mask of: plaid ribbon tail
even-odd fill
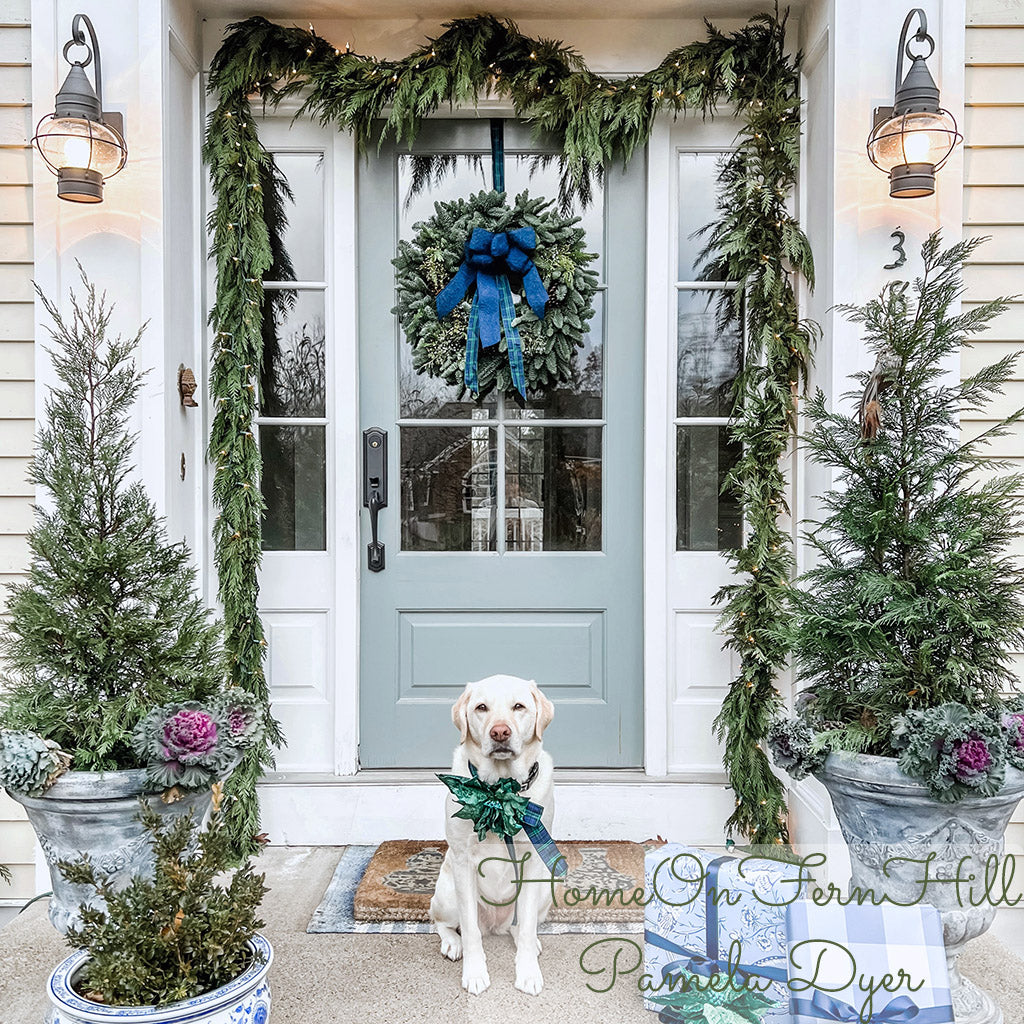
[[[543,808],[530,801],[524,814],[523,823],[523,828],[535,849],[546,865],[555,879],[564,879],[567,874],[567,863],[564,856],[560,852],[541,820]]]
[[[479,295],[475,293],[472,302],[468,325],[464,378],[464,386],[474,394],[479,393],[478,370],[478,358],[480,345],[479,330]]]
[[[499,303],[508,352],[509,361],[513,383],[524,400],[526,399],[526,386],[521,339],[515,324],[516,314],[510,286],[506,275],[500,275],[498,279]]]

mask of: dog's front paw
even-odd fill
[[[530,964],[521,966],[517,965],[515,987],[526,994],[537,995],[542,991],[543,985],[542,973],[538,964],[534,961]]]
[[[464,959],[462,978],[462,985],[470,995],[478,995],[484,992],[490,985],[489,975],[486,966],[484,959],[474,960]]]
[[[441,942],[441,951],[443,956],[452,961],[459,961],[462,957],[462,945],[461,938],[457,933],[453,932],[449,935],[443,936]]]

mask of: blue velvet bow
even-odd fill
[[[526,227],[500,232],[492,232],[475,227],[464,248],[464,260],[455,276],[436,297],[435,306],[439,318],[447,317],[466,296],[474,284],[475,289],[468,333],[465,383],[470,390],[477,391],[477,337],[484,348],[499,344],[503,323],[513,381],[525,399],[525,379],[520,338],[514,325],[515,313],[508,281],[509,273],[521,277],[524,299],[539,319],[543,319],[548,295],[531,257],[537,245],[534,228]]]
[[[881,1009],[871,1014],[869,1020],[870,1024],[939,1024],[953,1019],[951,1006],[946,1006],[921,1009],[908,996],[898,996]],[[863,1013],[850,1004],[834,998],[821,990],[816,990],[810,1000],[796,999],[792,1007],[794,1013],[801,1016],[808,1016],[818,1020],[846,1024],[861,1024],[864,1020]]]

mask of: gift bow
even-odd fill
[[[504,324],[513,382],[524,399],[526,388],[520,337],[514,324],[515,312],[507,274],[521,276],[524,299],[539,319],[543,319],[548,295],[531,256],[537,247],[534,228],[526,227],[493,233],[477,226],[465,244],[463,262],[455,276],[435,298],[435,308],[439,318],[447,317],[466,296],[471,286],[476,287],[467,335],[465,383],[470,390],[477,391],[477,335],[482,346],[487,348],[498,344]]]
[[[794,1014],[828,1022],[841,1022],[845,1024],[946,1024],[953,1021],[953,1008],[948,1005],[921,1009],[907,996],[898,996],[880,1010],[865,1018],[859,1010],[850,1004],[834,998],[821,990],[816,990],[810,1000],[794,999],[792,1009]]]
[[[523,785],[513,778],[502,778],[494,783],[487,783],[480,779],[475,766],[470,763],[471,778],[453,775],[441,774],[436,775],[448,788],[461,807],[452,815],[472,822],[479,840],[483,841],[488,831],[496,834],[504,840],[514,866],[517,862],[511,837],[523,830],[555,878],[565,875],[566,862],[542,822],[543,808],[520,794]]]

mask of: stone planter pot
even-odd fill
[[[997,908],[992,902],[1002,894],[999,888],[984,900],[985,864],[991,856],[1001,857],[1004,847],[1004,834],[1016,806],[1024,794],[1024,774],[1009,766],[1003,789],[993,797],[971,797],[949,805],[932,799],[926,787],[900,771],[894,758],[838,752],[831,754],[818,776],[830,794],[851,857],[853,885],[902,903],[919,902],[934,905],[942,916],[953,1006],[957,1024],[1003,1024],[1003,1014],[991,996],[960,974],[957,961],[966,943],[984,933],[991,925]],[[932,880],[921,897],[925,859],[932,855],[928,879],[955,879],[959,873],[964,882],[958,895],[956,885]],[[968,894],[971,883],[980,906],[973,906]]]
[[[192,811],[199,821],[208,813],[212,797],[211,791],[191,792],[175,803],[166,804],[147,787],[145,769],[104,773],[65,772],[40,798],[11,793],[12,797],[24,806],[47,861],[53,894],[49,904],[49,920],[63,935],[71,924],[80,924],[78,909],[83,902],[102,907],[101,899],[85,886],[73,885],[65,881],[57,867],[59,860],[75,860],[86,852],[100,871],[114,875],[119,884],[125,884],[135,875],[152,873],[153,861],[149,842],[137,817],[140,797],[147,794],[151,806],[161,814],[177,816]]]
[[[228,984],[191,999],[160,1006],[107,1006],[84,999],[73,989],[76,979],[88,958],[87,951],[79,951],[62,962],[51,974],[48,984],[48,995],[53,1007],[47,1018],[47,1024],[115,1024],[119,1022],[134,1022],[139,1024],[266,1024],[270,1017],[271,995],[267,978],[273,958],[273,950],[267,939],[257,933],[249,944],[253,951],[262,955],[262,963],[254,959],[248,969]]]

